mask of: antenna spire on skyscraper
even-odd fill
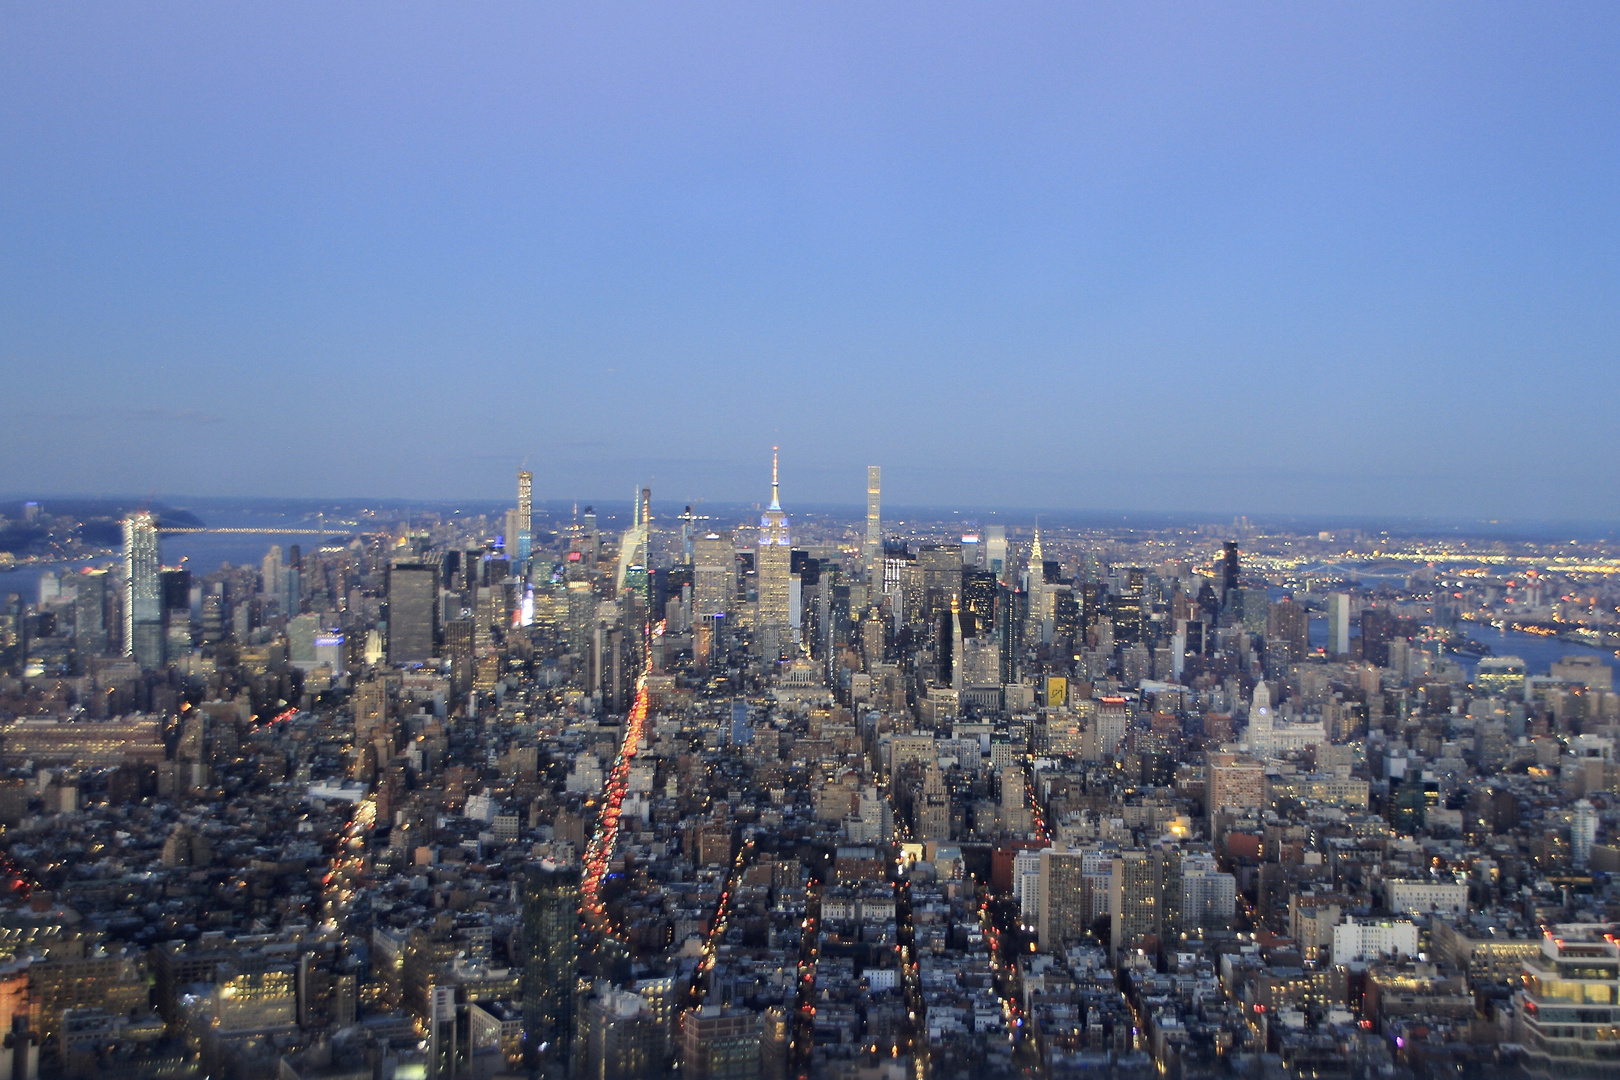
[[[779,498],[778,481],[778,447],[773,446],[772,476],[772,496],[770,510],[781,510]]]

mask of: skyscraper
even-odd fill
[[[1018,684],[1019,643],[1017,634],[1018,620],[1018,594],[1007,585],[999,586],[995,613],[997,642],[999,653],[1000,681],[1004,686]]]
[[[1224,545],[1221,567],[1221,599],[1224,606],[1232,591],[1238,588],[1240,581],[1239,549],[1236,541],[1227,541]]]
[[[1028,601],[1027,621],[1025,628],[1026,638],[1031,642],[1050,640],[1052,613],[1052,592],[1046,585],[1044,554],[1039,524],[1037,520],[1033,542],[1029,553],[1026,583]]]
[[[985,551],[986,569],[1000,580],[1004,580],[1007,560],[1007,547],[1005,525],[990,525],[985,531]]]
[[[752,742],[752,728],[750,722],[747,702],[745,698],[736,698],[732,703],[730,742],[733,746],[747,745]]]
[[[520,576],[526,576],[527,564],[532,552],[532,473],[526,470],[518,472],[517,533],[516,539],[509,537],[509,549],[515,550]]]
[[[735,590],[736,558],[731,539],[712,532],[695,540],[693,547],[693,620],[730,613]]]
[[[961,606],[963,617],[963,632],[969,636],[988,637],[994,633],[994,613],[998,587],[995,576],[988,570],[964,570],[962,577]]]
[[[790,598],[791,548],[788,519],[780,504],[776,448],[773,448],[771,504],[761,518],[756,561],[758,600],[757,625],[761,650],[769,659],[779,656],[790,640],[789,602]]]
[[[1147,581],[1145,569],[1130,566],[1126,571],[1119,591],[1112,599],[1110,610],[1114,630],[1115,640],[1123,644],[1141,643],[1146,637],[1151,616],[1152,603],[1147,594]]]
[[[267,597],[276,599],[279,607],[280,598],[284,596],[283,581],[283,551],[279,545],[272,545],[261,563],[262,593]]]
[[[950,799],[937,763],[931,761],[926,764],[923,782],[913,799],[914,835],[918,840],[949,840],[951,836],[951,812]]]
[[[1360,613],[1360,623],[1363,659],[1379,668],[1389,666],[1389,645],[1394,636],[1395,620],[1393,613],[1388,608],[1367,608]]]
[[[1268,649],[1274,645],[1282,647],[1287,656],[1280,658],[1288,662],[1301,662],[1308,652],[1308,616],[1304,606],[1286,597],[1269,606],[1267,634]]]
[[[1232,606],[1236,624],[1241,625],[1250,635],[1263,636],[1268,628],[1270,607],[1269,594],[1265,588],[1245,588],[1241,587],[1235,590]]]
[[[1596,840],[1598,821],[1598,815],[1593,803],[1584,798],[1575,803],[1571,829],[1571,850],[1575,867],[1585,869],[1589,862],[1592,848]]]
[[[616,574],[616,590],[622,590],[631,584],[630,568],[635,565],[645,569],[650,563],[650,488],[642,488],[633,493],[633,514],[631,527],[622,534],[620,543]]]
[[[1327,652],[1332,655],[1347,655],[1350,651],[1350,597],[1344,593],[1332,593],[1328,599],[1328,635]]]
[[[388,660],[393,665],[425,663],[435,656],[437,609],[436,597],[438,575],[435,568],[425,563],[399,562],[390,567],[388,577]]]
[[[457,696],[465,693],[473,686],[475,661],[475,642],[474,619],[451,619],[444,624],[445,651],[450,660],[452,693]]]
[[[580,923],[580,873],[578,867],[564,867],[547,860],[530,867],[523,884],[522,934],[523,955],[522,998],[526,1058],[535,1063],[545,1060],[567,1062],[571,1051]]]
[[[457,1015],[456,990],[455,986],[432,986],[428,993],[428,1077],[432,1080],[452,1080],[456,1072],[457,1054]]]
[[[191,572],[183,567],[161,569],[160,574],[160,586],[164,627],[164,652],[167,657],[180,657],[190,650],[192,643],[192,625],[190,604]]]
[[[75,599],[75,647],[85,655],[99,655],[107,650],[106,606],[108,574],[104,571],[88,571],[78,575]]]
[[[875,465],[868,467],[868,490],[865,547],[866,558],[869,566],[882,559],[881,526],[881,468]]]
[[[149,511],[139,511],[124,520],[124,653],[144,668],[159,668],[163,662],[163,604],[159,539],[156,520]]]

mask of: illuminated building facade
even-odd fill
[[[517,528],[515,549],[519,565],[525,572],[532,552],[532,473],[525,470],[518,473]]]
[[[161,667],[163,662],[163,608],[160,547],[156,520],[149,511],[140,511],[125,519],[123,525],[125,583],[124,588],[124,655],[133,659],[144,669]]]
[[[865,538],[864,543],[866,556],[869,566],[882,558],[881,515],[881,467],[873,465],[868,467],[867,513]]]
[[[788,518],[780,504],[776,451],[773,447],[772,482],[772,496],[770,504],[760,521],[756,561],[758,586],[757,623],[761,654],[771,658],[781,656],[790,642],[791,543]]]

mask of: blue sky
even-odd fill
[[[861,502],[866,464],[884,464],[889,498],[910,505],[1620,519],[1616,406],[1620,367],[1620,7],[1595,5],[1195,4],[31,4],[0,0],[0,368],[8,402],[0,432],[0,490],[479,498],[504,494],[520,461],[536,472],[536,498],[620,497],[641,482],[668,500],[764,498],[772,443],[782,445],[784,502]]]

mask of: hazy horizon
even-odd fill
[[[390,5],[4,5],[9,62],[0,72],[0,371],[14,395],[0,439],[8,487],[497,499],[526,460],[541,499],[640,487],[734,500],[763,499],[772,444],[782,447],[784,497],[800,504],[860,498],[864,465],[878,461],[896,498],[915,505],[956,504],[1620,520],[1620,429],[1602,418],[1620,394],[1620,11],[1613,6],[973,5],[800,7],[719,2],[696,6],[397,8]]]
[[[1596,519],[1531,519],[1361,514],[1299,514],[1232,511],[1137,511],[1106,507],[1029,507],[956,504],[900,504],[884,501],[883,515],[886,526],[906,521],[935,524],[959,517],[964,523],[1006,525],[1011,536],[1030,531],[1037,520],[1056,529],[1145,531],[1212,526],[1230,528],[1241,517],[1254,529],[1304,533],[1335,531],[1387,532],[1536,542],[1609,540],[1620,534],[1620,521]],[[514,498],[410,499],[392,497],[204,496],[173,493],[142,495],[17,494],[0,492],[0,509],[35,500],[49,513],[54,503],[148,504],[195,513],[210,527],[222,522],[208,519],[209,511],[251,515],[277,513],[312,515],[321,507],[370,508],[391,513],[500,512],[514,505]],[[653,489],[653,520],[671,528],[682,509],[690,504],[700,513],[735,519],[759,513],[764,501],[666,498]],[[553,518],[593,506],[606,525],[631,515],[631,499],[580,496],[576,499],[534,499],[536,516]],[[864,522],[865,504],[847,501],[791,503],[783,497],[789,515]]]

